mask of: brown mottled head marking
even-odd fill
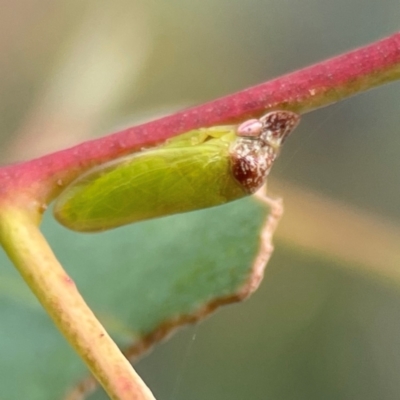
[[[262,186],[276,156],[276,155],[272,147],[266,146],[263,143],[259,138],[252,139],[248,138],[238,138],[231,148],[231,162],[233,175],[240,184],[250,193],[254,193]]]
[[[236,180],[250,193],[256,192],[265,182],[274,161],[278,155],[280,147],[298,123],[300,118],[297,114],[287,111],[278,110],[270,112],[258,120],[250,120],[245,122],[238,127],[237,138],[230,148],[230,155],[231,159],[232,173]],[[260,122],[263,128],[260,131]]]
[[[260,118],[260,122],[262,123],[263,127],[260,137],[265,143],[277,149],[281,146],[289,135],[299,123],[300,117],[299,115],[289,111],[278,110],[268,113],[264,116]]]

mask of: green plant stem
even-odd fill
[[[150,400],[155,398],[151,392],[137,374],[82,298],[72,280],[66,273],[54,255],[38,227],[40,215],[33,215],[14,206],[2,206],[0,214],[0,238],[5,250],[25,280],[66,338],[85,362],[91,371],[101,384],[112,400]]]

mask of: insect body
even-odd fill
[[[101,231],[134,222],[218,205],[235,200],[255,192],[265,183],[266,178],[283,142],[299,121],[298,115],[288,111],[273,111],[258,120],[249,120],[239,126],[223,126],[194,130],[169,140],[160,146],[124,157],[88,171],[73,182],[62,192],[54,207],[54,213],[59,222],[71,229],[79,231]]]

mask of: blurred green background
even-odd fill
[[[223,400],[400,399],[400,188],[399,83],[392,84],[307,115],[287,144],[273,171],[270,193],[285,196],[287,213],[276,242],[276,249],[260,289],[247,303],[226,307],[198,326],[179,331],[170,341],[160,345],[136,366],[159,400]],[[399,29],[400,9],[398,0],[379,2],[372,0],[302,0],[232,0],[66,1],[21,0],[17,2],[0,1],[0,154],[2,163],[21,161],[186,107],[211,100],[379,39]],[[59,399],[85,372],[85,368],[69,348],[3,255],[0,264],[0,399]],[[130,333],[117,324],[130,316],[129,263],[140,251],[151,253],[158,244],[134,246],[142,228],[124,228],[109,234],[89,236],[67,232],[48,217],[43,229],[66,267],[94,308],[106,309],[117,320],[108,324],[121,343],[127,342]],[[183,234],[179,243],[163,243],[164,248],[192,249],[194,238]],[[215,211],[201,211],[201,220],[215,219]],[[106,399],[105,395],[97,391],[90,399]],[[236,203],[247,213],[250,202]],[[173,258],[175,249],[159,258]],[[221,244],[215,236],[215,253]]]

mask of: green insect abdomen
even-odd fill
[[[232,175],[229,154],[229,143],[218,140],[210,140],[210,142],[183,148],[160,148],[143,152],[91,171],[76,180],[57,200],[54,211],[56,218],[64,225],[74,230],[83,231],[99,231],[138,221],[219,205],[243,197],[248,194]]]

